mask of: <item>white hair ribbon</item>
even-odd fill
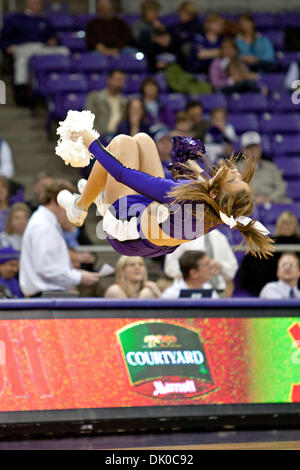
[[[222,222],[230,227],[230,229],[234,229],[236,227],[237,223],[238,222],[245,226],[249,224],[250,223],[252,219],[250,217],[240,216],[235,219],[233,216],[229,217],[224,213],[220,211],[219,212],[220,217],[222,221]],[[264,225],[257,221],[255,221],[254,224],[254,228],[264,235],[268,235],[270,233],[269,231]]]

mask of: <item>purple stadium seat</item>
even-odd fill
[[[228,110],[232,113],[245,112],[249,113],[254,112],[259,113],[268,112],[268,104],[267,100],[264,96],[259,93],[249,93],[241,94],[233,93],[228,99]]]
[[[286,91],[284,92],[279,93],[277,92],[272,94],[269,101],[269,107],[270,111],[275,112],[295,112],[297,111],[297,107],[292,101],[292,94]]]
[[[111,58],[109,62],[110,64],[110,69],[118,69],[122,70],[127,73],[142,73],[146,74],[148,71],[148,65],[146,57],[140,60],[139,60],[132,54],[122,54],[115,58]]]
[[[58,35],[59,41],[61,45],[67,47],[72,53],[77,52],[85,52],[87,51],[87,47],[85,37],[85,32],[83,31],[78,31],[74,32],[66,31],[67,32],[62,32],[58,33]]]
[[[227,102],[225,96],[221,94],[190,94],[189,96],[189,100],[198,100],[202,103],[204,110],[204,112],[209,112],[213,109],[219,107],[227,108]]]
[[[273,137],[272,144],[272,151],[274,156],[291,155],[299,155],[300,149],[300,135],[287,135],[277,134]]]
[[[276,26],[279,28],[283,29],[287,27],[299,26],[300,22],[300,13],[296,11],[292,11],[288,12],[284,12],[281,14],[277,16]]]
[[[62,95],[54,97],[50,104],[49,109],[52,119],[54,118],[58,120],[65,119],[67,112],[70,110],[82,111],[85,107],[86,99],[87,96],[86,93],[67,93]]]
[[[50,74],[46,83],[46,90],[48,94],[52,95],[57,94],[77,92],[88,92],[88,84],[85,75],[80,73],[74,74],[76,73],[65,73],[57,74],[59,73]]]
[[[67,73],[70,69],[70,60],[69,56],[61,55],[53,55],[37,56],[38,55],[31,57],[29,64],[30,69],[32,78],[32,85],[34,94],[44,95],[46,91],[45,85],[47,80],[50,73]]]
[[[300,201],[300,179],[297,180],[289,181],[288,180],[287,191],[287,195],[295,201]]]
[[[283,73],[266,73],[262,74],[259,80],[259,84],[267,86],[268,88],[271,93],[278,92],[284,92],[285,90],[285,74]]]
[[[162,24],[164,24],[167,28],[172,26],[178,22],[179,20],[179,15],[176,13],[169,13],[171,14],[167,14],[160,16],[159,20],[160,20]]]
[[[129,25],[131,25],[137,20],[140,18],[140,14],[136,14],[124,13],[122,16],[123,20]]]
[[[88,22],[97,17],[97,15],[95,14],[86,14],[82,15],[78,15],[74,16],[73,21],[74,29],[78,31],[83,30],[85,30]]]
[[[51,21],[52,25],[56,31],[69,31],[74,30],[74,20],[73,15],[67,12],[61,12],[57,13],[51,13],[47,14],[47,18]]]
[[[229,114],[228,118],[228,122],[232,124],[237,134],[241,134],[250,130],[253,131],[257,131],[259,130],[258,119],[255,113],[238,113],[236,114]]]
[[[265,31],[266,30],[273,29],[275,24],[275,15],[273,15],[269,13],[253,13],[253,17],[255,22],[256,28],[259,30]]]
[[[294,157],[285,156],[281,157],[274,157],[273,162],[282,170],[283,174],[285,180],[298,179],[300,179],[300,157]]]
[[[152,76],[158,83],[160,88],[160,92],[163,93],[167,93],[168,89],[168,85],[164,72],[158,72]]]
[[[87,81],[88,87],[88,91],[100,90],[106,87],[107,78],[107,74],[103,74],[91,73],[92,74],[86,73],[85,76]]]
[[[288,210],[294,213],[300,221],[300,202],[295,203],[274,203],[259,207],[259,219],[262,223],[267,225],[267,226],[275,224],[277,219],[281,213]]]
[[[108,59],[102,54],[97,52],[86,52],[88,53],[77,54],[73,54],[71,61],[71,70],[75,72],[82,72],[86,73],[90,72],[101,73],[106,73],[109,71],[110,67]]]
[[[30,70],[37,72],[51,72],[68,71],[70,68],[70,57],[65,55],[59,54],[51,55],[35,55],[31,57],[29,64]]]
[[[125,85],[123,89],[123,93],[127,95],[134,94],[138,95],[140,94],[140,90],[141,84],[146,77],[147,79],[147,75],[143,74],[128,74],[125,81]]]
[[[259,123],[261,132],[267,134],[271,134],[280,133],[284,134],[299,133],[300,131],[300,113],[275,113],[271,114],[266,112],[261,118]]]
[[[300,52],[278,51],[276,55],[276,61],[283,69],[287,69],[292,61],[300,61]]]
[[[264,36],[268,37],[271,42],[276,50],[283,50],[285,46],[285,42],[284,31],[282,30],[267,30],[269,31],[264,31]]]
[[[179,111],[185,110],[184,109],[186,105],[186,96],[180,93],[168,93],[170,94],[160,95],[162,103],[168,108],[171,112],[176,113]]]

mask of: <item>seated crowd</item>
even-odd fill
[[[84,107],[95,115],[95,128],[100,132],[103,143],[108,144],[113,136],[122,133],[132,136],[141,131],[153,136],[167,177],[172,178],[168,166],[171,161],[172,137],[176,135],[192,136],[205,142],[209,162],[214,163],[239,149],[257,161],[252,186],[257,208],[278,203],[293,203],[287,192],[287,183],[281,171],[273,160],[272,152],[265,155],[261,133],[249,129],[239,136],[228,118],[228,109],[218,105],[205,114],[203,103],[190,95],[216,93],[229,94],[255,92],[264,97],[269,91],[259,78],[265,73],[276,72],[275,48],[269,38],[257,31],[253,18],[248,14],[241,14],[237,21],[230,21],[215,13],[201,19],[194,3],[186,0],[178,9],[178,22],[169,26],[161,20],[159,3],[155,0],[146,0],[142,3],[140,18],[129,24],[117,13],[111,0],[98,0],[97,15],[86,24],[85,35],[87,51],[113,59],[122,55],[135,55],[141,51],[147,59],[149,73],[139,81],[138,92],[129,96],[124,91],[128,83],[128,73],[116,67],[108,72],[105,86],[88,92]],[[56,195],[61,187],[71,187],[69,182],[57,181],[51,173],[45,172],[37,175],[32,187],[33,193],[32,199],[26,200],[27,189],[20,184],[15,173],[13,157],[9,142],[0,139],[0,295],[5,298],[14,297],[38,297],[44,292],[62,291],[76,295],[85,295],[88,287],[92,295],[106,298],[175,299],[182,297],[209,298],[231,297],[238,295],[266,298],[297,298],[300,273],[298,255],[292,252],[278,253],[266,261],[247,255],[238,259],[227,237],[219,229],[194,241],[183,244],[173,253],[161,260],[162,274],[160,279],[148,280],[147,267],[143,258],[121,256],[115,265],[115,279],[107,289],[102,289],[98,266],[102,255],[95,256],[88,248],[92,244],[85,227],[79,229],[68,222],[56,201]],[[53,25],[43,14],[41,0],[27,0],[25,12],[7,17],[4,22],[1,37],[2,48],[6,56],[13,64],[13,80],[16,104],[32,105],[29,61],[35,55],[55,54],[70,55],[71,51],[61,43]],[[297,216],[291,211],[284,211],[278,219],[274,238],[277,243],[299,243],[300,239]],[[184,105],[176,106],[175,111],[165,104],[166,93],[178,92],[188,95]],[[244,164],[241,157],[237,162],[238,168]],[[34,242],[39,233],[41,242]],[[87,250],[77,249],[85,245]],[[58,276],[57,266],[61,266]]]

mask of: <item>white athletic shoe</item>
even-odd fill
[[[61,207],[65,209],[68,220],[73,224],[77,226],[82,226],[86,217],[88,212],[80,209],[77,207],[76,202],[80,195],[76,194],[72,194],[69,190],[63,190],[59,192],[57,198],[57,202]]]
[[[106,205],[105,205],[103,192],[101,192],[95,199],[94,201],[93,201],[97,208],[98,212],[103,217],[106,211]],[[87,183],[87,180],[83,178],[78,181],[77,185],[79,193],[82,194]]]

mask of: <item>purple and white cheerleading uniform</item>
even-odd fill
[[[175,181],[150,175],[139,170],[129,168],[125,166],[118,160],[103,146],[99,140],[95,140],[90,146],[89,150],[95,158],[115,180],[131,188],[140,194],[121,197],[107,209],[116,222],[122,220],[130,221],[132,217],[136,217],[137,223],[137,235],[136,239],[120,241],[107,232],[109,242],[117,253],[129,256],[156,257],[171,253],[179,246],[159,246],[152,243],[146,238],[142,231],[140,222],[142,213],[154,200],[168,208],[168,216],[159,224],[162,231],[172,238],[191,240],[204,235],[204,223],[203,214],[204,202],[185,201],[181,206],[181,212],[178,204],[172,205],[173,200],[168,194],[172,189],[180,185],[190,183],[190,180],[183,180]],[[214,229],[218,225],[210,227],[209,231]]]

